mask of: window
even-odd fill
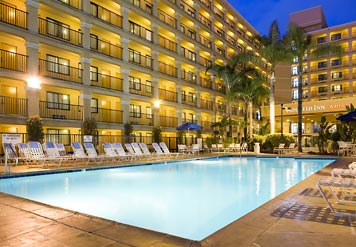
[[[327,67],[327,62],[325,61],[321,61],[323,62],[319,62],[318,65],[318,69],[325,68]]]
[[[342,72],[333,72],[332,75],[332,79],[342,79]]]
[[[141,26],[133,22],[130,22],[130,32],[139,36],[140,36],[140,32]]]
[[[137,118],[141,118],[141,106],[137,105],[130,104],[130,116],[133,117]]]
[[[291,126],[291,133],[293,134],[297,134],[298,132],[298,123],[292,123]],[[302,133],[304,133],[304,123],[302,123]]]
[[[331,35],[331,41],[340,40],[341,38],[341,33],[339,33]]]
[[[141,53],[133,50],[131,49],[129,49],[129,61],[132,62],[140,64],[141,62]]]
[[[51,141],[55,143],[60,143],[66,145],[70,145],[70,130],[62,129],[51,129],[47,128],[46,133],[46,141]]]
[[[186,115],[186,113],[184,112],[182,112],[182,121],[183,123],[187,122]]]
[[[338,84],[340,85],[333,85],[332,88],[332,92],[338,92],[342,91],[342,85]]]
[[[152,119],[152,108],[148,106],[146,108],[146,118],[148,119]]]
[[[46,56],[47,64],[47,71],[55,72],[57,73],[69,75],[70,74],[69,65],[70,61],[67,59],[62,58],[47,54]]]
[[[70,110],[70,99],[69,95],[51,92],[47,92],[46,94],[47,108],[52,109]]]
[[[324,87],[319,87],[318,89],[318,93],[327,93],[328,90],[326,86]]]
[[[46,25],[47,30],[47,34],[63,39],[68,40],[70,39],[70,34],[69,29],[70,31],[70,26],[62,23],[58,21],[47,17],[46,20],[47,20]]]
[[[322,36],[324,37],[319,37],[317,38],[317,42],[318,44],[325,43],[327,40],[326,36]]]
[[[98,36],[93,34],[90,34],[90,49],[97,50],[98,50]]]
[[[318,81],[323,81],[327,80],[327,74],[319,74],[318,77]]]
[[[132,89],[140,91],[141,89],[141,79],[139,78],[134,77],[130,76],[129,79],[129,88]]]
[[[190,92],[189,93],[189,101],[195,103],[196,101],[196,97],[194,93]]]
[[[148,55],[145,56],[146,60],[146,67],[151,68],[152,68],[152,57]]]
[[[293,90],[292,93],[292,99],[298,99],[298,90]]]
[[[182,101],[186,101],[186,93],[183,89],[182,94]]]
[[[92,2],[90,2],[90,11],[91,15],[96,16],[94,17],[98,17],[98,5]]]
[[[98,67],[92,66],[90,66],[90,80],[92,81],[96,81],[97,83],[98,79]]]
[[[299,59],[298,58],[296,55],[293,59],[293,63],[297,63]]]
[[[145,85],[146,92],[151,93],[152,93],[152,82],[147,80],[146,81],[146,87]]]
[[[98,99],[96,98],[92,98],[91,101],[91,112],[94,113],[98,113]]]
[[[293,67],[292,68],[292,75],[297,75],[298,73],[298,68],[299,67],[295,66]]]
[[[340,59],[335,59],[331,61],[331,65],[333,66],[337,66],[342,65],[342,60]]]
[[[292,87],[298,87],[298,78],[292,78]]]

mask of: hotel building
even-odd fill
[[[329,43],[340,45],[344,50],[342,57],[332,56],[327,56],[316,59],[306,57],[303,64],[303,133],[306,138],[306,143],[311,136],[316,135],[317,127],[320,123],[321,116],[325,116],[328,122],[337,123],[336,117],[346,112],[346,106],[352,104],[356,107],[356,22],[353,22],[331,27],[327,26],[321,6],[290,14],[290,21],[305,29],[312,38],[312,44],[314,48]],[[281,117],[283,121],[283,130],[290,133],[297,134],[297,106],[298,92],[297,61],[293,61],[291,68],[291,98],[289,102],[284,102],[282,109],[280,104],[276,106],[276,119],[280,124]],[[279,124],[276,124],[278,132]]]
[[[74,139],[69,138],[81,133],[82,120],[93,118],[97,121],[101,141],[117,141],[116,136],[123,135],[124,123],[133,123],[135,137],[151,137],[153,127],[162,127],[164,138],[176,137],[176,127],[188,120],[203,125],[203,136],[212,133],[211,124],[219,120],[230,108],[235,120],[245,111],[240,104],[227,104],[223,82],[206,71],[207,65],[214,63],[222,65],[231,55],[247,50],[258,52],[258,46],[252,38],[257,32],[240,14],[225,1],[197,0],[124,0],[119,1],[59,0],[25,0],[4,1],[0,0],[0,133],[26,133],[26,118],[38,115],[43,119],[45,133],[52,136],[52,140],[68,144]],[[265,75],[261,68],[256,67]]]

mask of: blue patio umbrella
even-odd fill
[[[198,130],[203,128],[203,126],[193,123],[189,122],[187,122],[181,125],[176,128],[178,130],[188,130],[188,137],[189,135],[189,131],[192,130]]]
[[[351,112],[350,112],[340,116],[335,119],[346,122],[356,121],[356,110]]]

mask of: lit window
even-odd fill
[[[341,38],[341,33],[339,33],[331,35],[331,41],[340,40]]]
[[[338,92],[342,91],[342,85],[338,84],[340,85],[333,85],[332,88],[333,93],[334,92]]]
[[[292,67],[292,75],[297,75],[298,73],[298,67],[294,66],[296,67]]]
[[[322,36],[324,37],[319,37],[317,38],[317,42],[318,44],[323,43],[325,43],[327,41],[326,36]]]
[[[293,78],[292,81],[292,87],[298,87],[298,78]]]
[[[298,99],[298,90],[293,90],[292,93],[292,99]]]
[[[332,79],[342,79],[342,72],[333,72],[332,75]]]
[[[53,92],[47,92],[46,94],[47,108],[52,109],[70,110],[70,96],[66,94],[62,94]]]

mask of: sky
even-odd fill
[[[346,23],[356,21],[356,0],[226,0],[258,31],[258,32],[264,35],[268,35],[269,27],[273,20],[277,20],[281,35],[285,34],[286,32],[289,21],[289,14],[301,10],[322,5],[323,10],[326,21],[329,27]]]

